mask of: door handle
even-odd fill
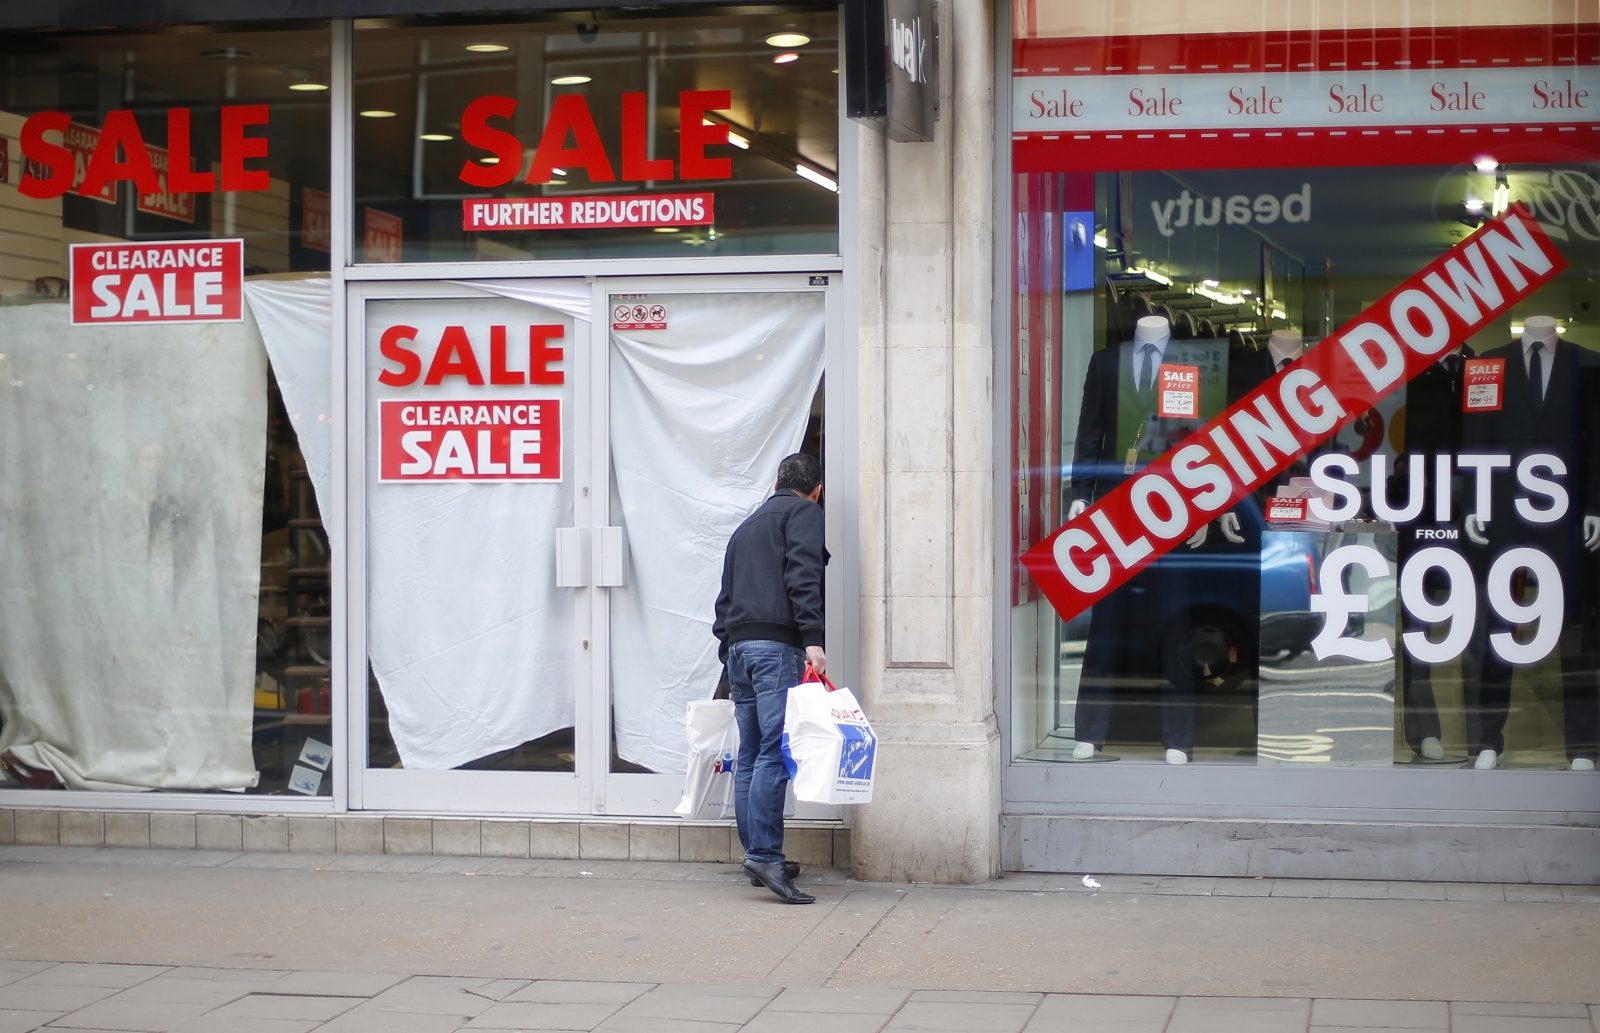
[[[598,547],[595,559],[595,573],[594,584],[603,587],[620,587],[626,585],[626,571],[628,563],[628,552],[625,531],[623,527],[602,527],[595,529]]]
[[[589,528],[564,527],[556,529],[555,581],[557,587],[570,588],[587,587],[591,582],[590,576],[591,556]]]

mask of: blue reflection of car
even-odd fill
[[[1247,690],[1260,655],[1276,659],[1306,649],[1322,620],[1308,609],[1319,563],[1314,535],[1305,533],[1274,534],[1263,549],[1264,516],[1254,497],[1247,497],[1235,507],[1244,543],[1228,542],[1214,527],[1205,545],[1191,550],[1181,543],[1127,582],[1136,604],[1120,608],[1113,627],[1105,628],[1117,648],[1117,671],[1132,678],[1163,678],[1177,684],[1188,677],[1200,692]],[[1077,618],[1067,629],[1066,638],[1087,638],[1088,615]],[[1264,624],[1261,613],[1273,614]]]

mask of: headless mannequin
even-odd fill
[[[1544,346],[1550,356],[1546,363],[1552,361],[1560,337],[1555,317],[1541,315],[1528,317],[1524,322],[1524,331],[1520,339],[1521,345],[1530,346],[1536,343]],[[1477,545],[1489,545],[1486,522],[1477,512],[1466,516],[1463,526],[1467,537]],[[1584,548],[1592,552],[1600,552],[1600,516],[1584,516],[1582,522]],[[1485,748],[1480,751],[1474,765],[1475,769],[1486,770],[1497,768],[1500,764],[1500,757],[1494,749]],[[1594,771],[1594,761],[1578,757],[1571,762],[1572,770]]]
[[[1136,354],[1143,345],[1152,343],[1164,347],[1171,337],[1171,326],[1164,316],[1149,315],[1142,317],[1137,321],[1134,331],[1134,346]],[[1093,743],[1080,742],[1074,747],[1073,758],[1080,760],[1092,759],[1097,749]],[[1168,764],[1186,764],[1188,760],[1187,753],[1177,749],[1166,749],[1165,760]],[[1076,518],[1086,510],[1088,502],[1082,498],[1072,502],[1067,515],[1069,521]],[[1207,529],[1203,527],[1186,542],[1191,549],[1197,547],[1206,541]],[[1238,522],[1235,517],[1235,531]]]

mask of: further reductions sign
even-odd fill
[[[385,366],[376,379],[387,388],[439,388],[407,398],[389,397],[379,400],[380,482],[392,483],[561,481],[562,477],[562,418],[560,398],[520,396],[506,388],[563,385],[565,372],[550,368],[564,359],[564,349],[550,344],[566,335],[563,325],[445,326],[435,339],[412,325],[389,325],[380,336],[380,350]]]
[[[1291,463],[1559,274],[1567,265],[1530,213],[1518,205],[1486,224],[1222,414],[1137,473],[1022,556],[1022,562],[1064,620],[1072,619],[1286,468]]]
[[[71,322],[75,325],[137,323],[237,322],[242,320],[243,240],[237,239],[143,243],[92,243],[71,245],[70,262]]]

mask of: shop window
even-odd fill
[[[838,16],[833,10],[661,18],[606,17],[590,23],[559,19],[396,26],[392,21],[355,23],[355,261],[367,263],[596,257],[835,253],[838,249]]]
[[[329,32],[326,27],[294,31],[224,32],[202,27],[167,33],[12,34],[0,43],[0,567],[0,787],[331,794],[331,607],[325,488],[313,488],[332,455],[330,399],[301,391],[309,373],[331,365],[328,313]]]
[[[1013,757],[1024,762],[1592,769],[1600,736],[1600,595],[1600,294],[1600,158],[1587,101],[1595,86],[1594,25],[1520,26],[1018,39],[1013,113],[1012,352],[1011,628]]]

